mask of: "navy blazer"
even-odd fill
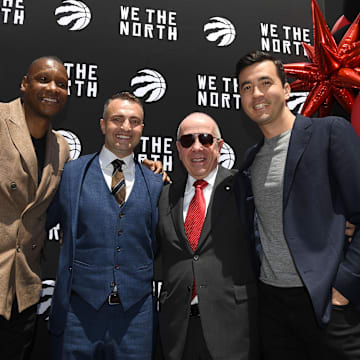
[[[47,227],[50,228],[55,225],[60,221],[64,232],[63,237],[64,239],[58,268],[56,286],[52,304],[49,322],[49,328],[55,334],[59,334],[64,330],[66,315],[69,305],[71,291],[73,262],[75,254],[75,244],[77,237],[79,205],[82,184],[89,164],[98,156],[98,153],[83,156],[76,160],[66,164],[59,189],[48,213]],[[145,180],[151,203],[152,239],[154,243],[158,218],[158,213],[157,204],[163,184],[161,175],[155,175],[141,164],[139,167]],[[96,221],[96,217],[88,221]],[[145,290],[139,289],[140,292]]]
[[[310,295],[319,325],[324,325],[329,321],[331,310],[332,287],[334,287],[353,303],[359,306],[360,302],[360,236],[359,232],[348,245],[344,237],[346,219],[355,224],[360,224],[360,141],[350,123],[339,117],[311,118],[297,115],[293,126],[285,165],[283,195],[283,220],[284,234],[299,274]],[[262,145],[263,141],[248,150],[243,164],[240,170],[246,175],[251,176],[249,168]],[[254,216],[254,204],[250,186],[248,201],[250,231],[254,232],[253,222]]]

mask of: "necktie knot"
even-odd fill
[[[199,188],[201,190],[202,190],[209,184],[204,180],[202,179],[200,180],[196,180],[193,185],[197,190]]]
[[[113,174],[119,169],[121,172],[122,170],[122,166],[124,165],[124,161],[123,161],[119,159],[116,159],[112,161],[112,164],[114,168]]]

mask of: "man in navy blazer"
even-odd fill
[[[100,121],[101,130],[105,136],[105,143],[99,153],[84,156],[67,164],[64,170],[59,190],[49,212],[49,227],[60,222],[63,233],[63,244],[61,250],[56,284],[49,321],[49,327],[52,337],[52,354],[54,359],[126,359],[151,360],[154,340],[154,302],[152,294],[153,266],[153,257],[155,249],[155,231],[157,223],[157,203],[162,187],[162,175],[155,175],[136,161],[133,154],[134,147],[139,143],[143,127],[143,109],[140,100],[128,93],[121,93],[115,95],[105,103],[103,117]],[[114,169],[113,161],[117,159],[124,161],[121,168],[125,181],[125,201],[121,206],[112,193],[112,177]]]
[[[360,359],[360,237],[357,233],[349,244],[344,235],[346,220],[358,225],[360,221],[360,142],[351,125],[343,119],[335,117],[311,118],[292,114],[286,104],[290,91],[281,62],[268,54],[261,52],[253,52],[241,58],[236,67],[243,111],[258,125],[264,136],[260,143],[249,149],[244,163],[240,170],[249,176],[251,186],[248,201],[249,209],[256,209],[256,221],[261,242],[256,244],[259,250],[260,264],[260,311],[261,333],[265,359],[337,359]],[[250,213],[249,224],[253,223],[254,213]]]

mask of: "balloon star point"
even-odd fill
[[[359,27],[360,13],[349,28],[338,45],[337,44],[326,23],[318,5],[315,0],[312,0],[313,24],[313,32],[314,46],[302,43],[310,62],[293,63],[284,65],[285,72],[290,76],[298,79],[291,84],[293,91],[310,91],[302,110],[302,114],[306,116],[312,116],[317,110],[320,117],[330,114],[332,104],[335,98],[345,110],[350,113],[355,101],[355,90],[360,89],[360,41],[356,41],[359,37]]]

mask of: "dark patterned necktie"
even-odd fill
[[[112,181],[111,190],[120,207],[125,202],[126,190],[125,183],[125,179],[122,170],[122,165],[124,165],[124,161],[117,159],[111,162],[114,168],[112,176]]]
[[[202,229],[205,217],[206,209],[206,204],[205,199],[203,193],[203,189],[209,184],[204,180],[198,180],[194,182],[193,186],[195,186],[195,194],[192,199],[190,203],[185,221],[185,232],[189,243],[193,251],[196,250]],[[195,279],[194,277],[193,284],[192,298],[196,297],[196,290]]]

